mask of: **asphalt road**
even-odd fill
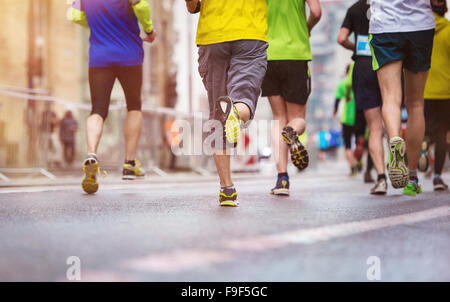
[[[241,206],[237,208],[220,208],[217,201],[218,182],[194,177],[183,182],[151,183],[147,181],[103,185],[95,196],[84,195],[78,185],[0,189],[0,281],[67,281],[67,271],[75,262],[66,263],[69,256],[77,256],[80,261],[81,281],[368,281],[367,271],[375,268],[381,281],[450,281],[450,196],[449,192],[433,193],[429,179],[424,184],[424,193],[416,198],[404,196],[390,186],[388,195],[384,197],[368,195],[369,185],[364,185],[360,179],[352,179],[338,174],[306,173],[292,177],[291,197],[276,197],[268,194],[274,179],[259,176],[245,177],[236,181]],[[444,174],[445,181],[450,182],[450,174]]]

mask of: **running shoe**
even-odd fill
[[[425,141],[424,141],[421,146],[420,157],[418,163],[418,170],[422,172],[426,172],[429,166],[428,149],[428,143]]]
[[[382,178],[378,180],[373,188],[371,188],[370,193],[370,194],[377,195],[385,195],[387,192],[387,182],[385,178]]]
[[[418,194],[422,193],[422,189],[421,187],[416,180],[409,180],[407,184],[403,189],[402,193],[405,195],[411,196],[415,196]]]
[[[361,160],[358,160],[356,165],[358,173],[359,172],[361,172],[363,168],[363,164],[362,164]]]
[[[221,189],[219,194],[219,198],[220,206],[224,206],[235,207],[239,206],[238,198],[237,193],[235,188],[233,187],[234,188],[229,188]]]
[[[237,110],[233,103],[232,99],[228,96],[218,97],[216,109],[217,108],[216,115],[224,127],[224,135],[226,138],[226,142],[233,145],[233,147],[236,147],[241,135],[241,121]]]
[[[405,162],[406,145],[403,139],[399,137],[392,137],[389,142],[389,149],[390,151],[389,156],[388,171],[389,177],[394,188],[402,188],[406,186],[408,182],[409,172]]]
[[[137,160],[135,160],[135,165],[133,165],[125,163],[123,166],[123,174],[122,179],[125,180],[133,180],[137,178],[138,177],[143,177],[145,176],[145,172],[143,168],[141,167],[141,163]]]
[[[97,181],[97,174],[99,171],[99,166],[97,158],[95,154],[89,154],[83,163],[83,170],[85,174],[85,177],[82,182],[82,187],[85,192],[89,194],[93,194],[97,192],[98,190],[99,185]]]
[[[374,179],[373,179],[369,170],[365,170],[367,171],[364,174],[364,183],[374,183]]]
[[[309,157],[307,149],[303,145],[300,141],[298,133],[290,126],[283,127],[282,136],[283,138],[290,148],[291,154],[291,161],[299,170],[303,170],[307,168],[309,163]]]
[[[282,195],[289,196],[290,192],[289,191],[289,178],[285,176],[277,177],[276,187],[275,185],[275,187],[271,189],[270,194],[277,195]]]
[[[441,177],[437,176],[435,176],[433,180],[434,190],[435,191],[444,191],[448,190],[448,185],[444,183],[444,182]]]

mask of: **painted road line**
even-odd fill
[[[163,183],[152,183],[151,181],[143,180],[139,180],[131,182],[126,180],[122,183],[100,183],[100,188],[97,194],[101,194],[102,191],[119,190],[129,190],[130,188],[137,189],[160,188],[162,189],[175,187],[192,188],[193,184],[198,187],[206,185],[216,184],[218,180],[214,179],[215,180],[201,180],[189,182],[180,181],[175,183],[174,181]],[[63,184],[59,185],[46,185],[38,186],[16,187],[5,187],[0,186],[0,194],[42,193],[44,192],[67,191],[73,191],[81,193],[79,194],[84,194],[81,188],[80,184]],[[243,179],[239,181],[242,187],[244,184],[249,186],[254,185],[261,184],[261,178],[257,181],[247,179]],[[328,178],[327,181],[328,184],[335,182],[342,182],[342,177],[337,177],[335,178]],[[323,178],[321,177],[316,177],[318,178],[311,177],[306,181],[314,183]],[[266,181],[272,183],[272,177],[262,178],[262,181]]]
[[[306,245],[324,241],[328,241],[337,238],[349,236],[390,227],[412,224],[426,221],[446,216],[450,216],[450,206],[443,206],[427,210],[394,216],[354,222],[344,223],[309,229],[301,229],[284,232],[277,234],[258,237],[240,240],[236,240],[224,242],[223,246],[230,249],[250,251],[261,251],[289,246],[290,245],[302,244]]]
[[[194,249],[178,250],[174,252],[165,252],[160,254],[156,254],[141,258],[127,260],[122,263],[126,268],[131,269],[163,273],[177,273],[181,271],[191,270],[205,267],[216,264],[228,262],[238,258],[235,253],[244,252],[263,252],[295,245],[308,245],[335,239],[391,227],[414,224],[431,220],[442,217],[450,216],[450,206],[442,206],[426,210],[394,216],[332,225],[308,229],[300,229],[269,235],[237,240],[223,241],[217,250],[211,249],[199,250],[201,249]]]
[[[202,250],[203,249],[189,249],[187,250],[182,250],[134,259],[124,261],[123,266],[129,269],[148,271],[154,271],[166,273],[175,273],[181,271],[188,270],[193,268],[206,266],[212,264],[226,262],[232,260],[232,255],[231,251]]]

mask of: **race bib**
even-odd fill
[[[357,36],[356,51],[356,55],[361,56],[371,56],[371,52],[367,35],[359,35]]]

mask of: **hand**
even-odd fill
[[[333,116],[336,116],[337,111],[335,110],[333,110]]]
[[[143,37],[143,41],[145,42],[152,43],[155,39],[157,35],[155,30],[153,30],[149,35],[148,33],[144,39]]]

